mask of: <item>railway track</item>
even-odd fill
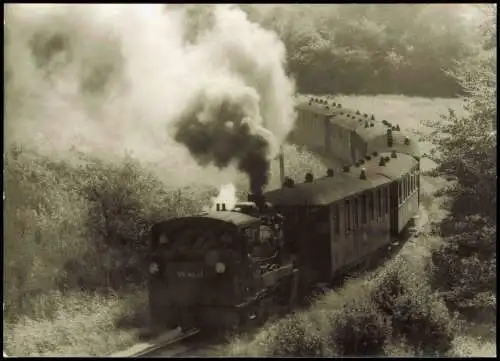
[[[199,329],[192,329],[185,331],[183,331],[179,328],[164,333],[152,340],[147,342],[137,344],[126,350],[110,355],[112,357],[147,357],[156,356],[169,357],[185,353],[191,348],[188,344],[188,341],[193,340],[200,331]]]

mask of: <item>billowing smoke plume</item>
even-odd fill
[[[180,172],[180,179],[197,176],[208,180],[215,174],[210,169],[226,168],[229,175],[235,167],[250,175],[252,190],[258,190],[265,184],[268,163],[293,125],[293,85],[284,72],[285,48],[275,35],[248,21],[244,13],[237,8],[225,5],[194,6],[136,4],[122,5],[87,4],[83,5],[7,5],[5,14],[6,140],[34,143],[52,150],[63,150],[76,145],[79,149],[118,154],[128,150],[141,159],[160,164],[162,169]],[[223,182],[232,181],[226,177]]]
[[[175,135],[176,140],[186,145],[200,164],[204,165],[212,163],[221,168],[227,167],[231,162],[235,162],[240,170],[249,175],[251,192],[260,193],[267,180],[269,164],[267,157],[270,153],[270,148],[275,142],[274,135],[263,127],[258,108],[258,95],[253,88],[249,88],[240,84],[227,83],[223,80],[204,90],[195,97],[195,102],[186,113],[181,116]]]

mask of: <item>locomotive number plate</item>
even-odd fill
[[[204,276],[204,272],[202,271],[179,271],[178,270],[177,275],[179,278],[193,278],[197,279],[205,277]]]

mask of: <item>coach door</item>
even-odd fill
[[[330,256],[331,252],[330,247],[330,212],[329,207],[320,206],[310,207],[308,214],[309,221],[312,229],[310,243],[309,241],[310,261],[310,266],[313,272],[315,280],[328,280],[330,277]]]

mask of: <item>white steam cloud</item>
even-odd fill
[[[181,180],[187,176],[220,173],[209,161],[201,168],[185,146],[174,140],[178,125],[194,108],[202,118],[212,107],[210,99],[233,106],[242,100],[249,112],[242,114],[254,134],[264,134],[269,144],[265,156],[272,159],[294,123],[294,87],[284,70],[285,48],[276,35],[249,21],[244,13],[236,7],[227,5],[168,6],[157,4],[12,5],[5,5],[5,64],[6,92],[5,115],[6,143],[18,142],[34,144],[49,151],[63,151],[75,145],[79,150],[121,155],[128,150],[141,160],[160,164],[165,171],[181,172]],[[226,169],[224,182],[233,181],[237,163],[231,162]]]

